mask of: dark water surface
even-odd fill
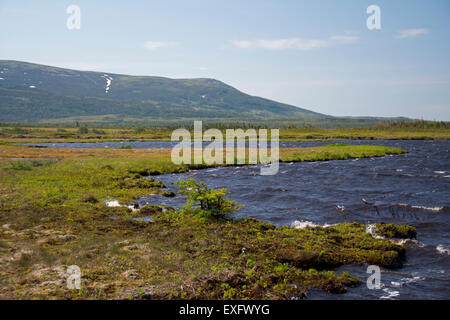
[[[365,283],[368,276],[366,272],[367,266],[343,266],[336,271],[347,271],[358,276],[363,283],[359,287],[350,289],[345,295],[332,295],[317,291],[310,292],[309,299],[450,299],[450,141],[411,141],[389,140],[385,141],[292,142],[280,142],[280,147],[303,147],[334,143],[379,145],[399,147],[409,150],[408,154],[378,158],[296,163],[281,163],[279,173],[274,176],[261,176],[259,166],[213,168],[180,174],[163,175],[158,177],[171,189],[176,191],[173,182],[190,177],[203,182],[214,188],[228,188],[229,197],[244,206],[236,216],[250,216],[279,225],[306,222],[321,225],[355,221],[366,224],[380,222],[412,225],[417,227],[417,241],[406,242],[407,258],[403,268],[396,270],[382,270],[381,280],[382,288],[378,290],[368,290]],[[93,144],[57,144],[53,146],[82,147],[117,147],[121,145],[130,145],[136,148],[171,148],[175,143],[168,142],[108,142]],[[139,204],[152,203],[180,206],[184,204],[183,196],[172,198],[151,196],[140,199]]]

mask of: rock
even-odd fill
[[[50,281],[45,281],[40,284],[41,287],[51,287],[53,288],[58,287],[62,287],[67,283],[62,279],[58,279],[60,280]]]
[[[42,238],[36,241],[36,244],[39,246],[47,245],[48,244],[50,245],[54,243],[53,239],[46,237],[47,238]]]
[[[346,293],[347,291],[347,290],[341,283],[337,283],[330,280],[322,286],[323,290],[324,290],[329,293],[338,294]]]
[[[31,256],[33,252],[31,250],[25,249],[21,249],[20,251],[15,253],[10,260],[13,261],[18,261],[24,258],[26,258]]]
[[[122,248],[123,250],[131,252],[138,250],[143,251],[144,251],[148,248],[143,244],[133,244],[126,246]]]
[[[167,295],[161,292],[159,288],[156,286],[148,286],[150,287],[141,288],[129,291],[126,292],[127,296],[132,296],[133,299],[154,300],[158,300],[165,299]]]
[[[133,269],[132,269],[125,271],[122,275],[127,278],[132,279],[134,280],[139,278],[139,275],[137,271]]]
[[[67,278],[66,268],[62,266],[57,266],[52,268],[46,267],[42,265],[34,265],[32,270],[27,276],[24,280],[27,283],[34,283],[38,287],[40,292],[42,292],[44,287],[54,289],[60,287],[65,287]]]
[[[55,245],[66,242],[72,241],[76,239],[77,238],[73,235],[69,234],[64,234],[62,235],[58,235],[49,237],[45,237],[38,240],[36,243],[38,246],[49,245]]]
[[[59,241],[64,242],[72,241],[77,239],[74,235],[68,234],[64,234],[66,235],[60,235],[56,237]]]

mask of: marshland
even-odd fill
[[[319,141],[290,141],[289,148],[280,149],[280,173],[272,178],[259,177],[257,165],[236,166],[174,165],[170,160],[170,146],[139,148],[139,142],[128,148],[101,145],[109,141],[139,137],[127,135],[135,129],[129,129],[119,138],[108,131],[97,147],[83,148],[82,142],[68,147],[58,147],[60,128],[24,128],[22,134],[14,127],[5,129],[0,148],[1,181],[0,220],[1,298],[140,299],[279,299],[356,296],[360,298],[375,298],[365,287],[364,265],[380,265],[389,280],[377,298],[390,294],[395,277],[410,279],[433,276],[415,266],[418,250],[426,250],[426,258],[444,271],[448,266],[448,245],[442,237],[437,244],[432,234],[448,225],[445,193],[448,185],[448,144],[447,140]],[[198,197],[180,194],[179,181],[207,182],[202,195],[219,202],[234,201],[236,207],[199,207]],[[80,291],[66,288],[66,268],[71,265],[80,265],[82,275]],[[425,180],[433,181],[432,192],[423,187],[423,203],[402,204],[399,198],[411,198],[411,193]],[[420,160],[430,169],[416,168],[415,178],[403,176]],[[92,128],[85,133],[76,133],[77,142],[91,140]],[[434,135],[445,136],[448,131],[422,133],[430,139]],[[139,133],[144,137],[155,134],[153,129]],[[444,173],[427,175],[436,166]],[[63,133],[76,131],[67,127]],[[44,141],[55,146],[39,145]],[[428,219],[437,222],[432,227]],[[435,248],[442,245],[442,253]]]

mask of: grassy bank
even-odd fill
[[[104,201],[118,200],[120,204],[131,205],[137,198],[154,193],[173,196],[156,177],[144,179],[142,175],[189,171],[189,166],[171,164],[169,150],[97,149],[62,149],[38,148],[1,144],[0,152],[0,298],[57,298],[84,299],[88,298],[151,299],[171,298],[202,299],[286,299],[304,296],[310,288],[321,288],[329,292],[340,293],[360,283],[358,279],[346,273],[338,274],[331,269],[344,264],[375,264],[391,268],[400,267],[405,256],[404,247],[387,240],[374,238],[366,232],[366,226],[354,223],[303,229],[278,227],[249,218],[237,220],[199,219],[193,211],[184,211],[156,206],[148,206],[136,211],[123,207],[108,207]],[[367,146],[332,146],[281,150],[281,159],[285,161],[327,160],[403,153],[401,149]],[[82,270],[82,287],[79,291],[66,289],[66,268],[71,265],[79,265]],[[413,229],[391,225],[378,225],[379,232],[389,237],[413,237],[416,233]]]
[[[76,127],[60,128],[56,127],[14,126],[4,126],[0,128],[0,140],[12,142],[89,142],[112,141],[140,141],[163,140],[170,140],[172,131],[179,127],[166,127],[162,128],[148,127],[112,128]],[[289,141],[298,141],[303,140],[307,141],[324,140],[379,140],[402,139],[450,139],[450,125],[446,122],[398,122],[370,127],[351,128],[339,129],[322,129],[311,127],[280,127],[280,140]],[[224,132],[225,127],[215,126]],[[209,126],[205,125],[205,129]]]

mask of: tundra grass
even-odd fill
[[[151,141],[170,140],[172,132],[175,128],[145,128],[141,127],[135,128],[104,128],[100,129],[90,128],[86,130],[80,130],[80,128],[64,128],[24,127],[4,127],[0,128],[0,140],[12,142],[89,142],[116,141]],[[286,141],[358,140],[387,140],[404,139],[411,140],[442,139],[446,140],[450,139],[450,129],[447,125],[440,127],[426,126],[422,127],[418,126],[383,126],[339,129],[301,128],[280,128],[280,141]]]
[[[157,206],[148,206],[136,211],[123,207],[108,207],[104,201],[118,200],[120,204],[129,205],[138,198],[152,193],[167,194],[163,184],[154,177],[147,179],[141,175],[189,171],[189,166],[171,164],[169,150],[100,150],[33,148],[22,146],[0,145],[0,298],[7,299],[278,299],[302,298],[312,288],[319,288],[334,293],[342,293],[360,281],[348,273],[337,274],[333,269],[344,264],[375,264],[389,268],[400,267],[405,256],[405,247],[383,239],[376,239],[366,232],[366,226],[355,223],[346,223],[325,228],[321,227],[301,229],[279,227],[250,218],[226,220],[200,220],[190,212]],[[339,158],[347,155],[360,157],[404,152],[383,147],[345,146],[332,145],[328,147],[288,150],[282,150],[281,157],[289,161],[306,161]],[[66,285],[66,270],[69,265],[79,265],[82,273],[80,290],[69,290]],[[386,236],[415,237],[414,229],[394,225],[376,225]]]

